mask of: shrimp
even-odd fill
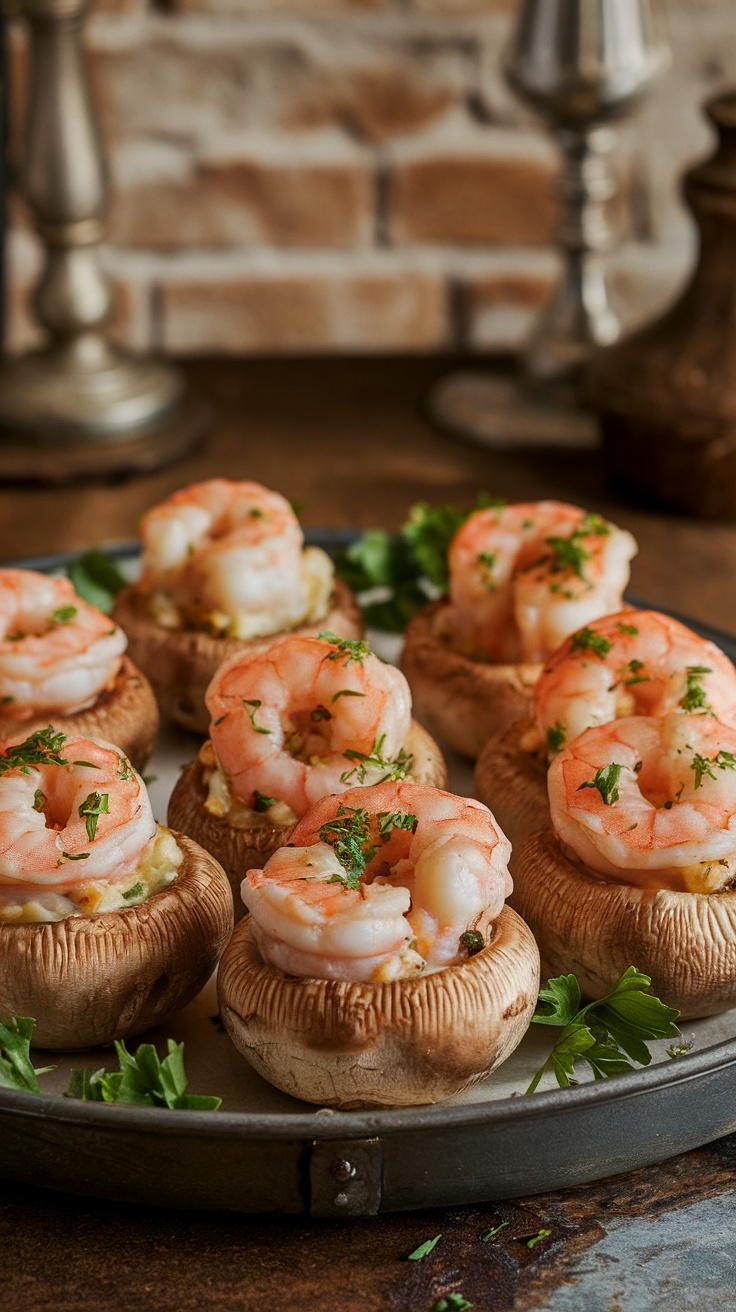
[[[552,823],[561,843],[590,870],[605,877],[648,887],[710,892],[736,885],[736,728],[708,716],[693,717],[675,713],[660,717],[630,716],[585,731],[555,757],[548,772],[548,785]]]
[[[307,616],[318,618],[326,612],[335,573],[327,555],[314,547],[303,550],[303,532],[287,499],[257,483],[211,479],[180,490],[144,515],[141,526],[143,549],[140,588],[152,597],[162,622],[173,628],[186,624],[240,638],[263,636],[300,624]]]
[[[630,608],[597,620],[593,626],[583,627],[564,642],[550,658],[540,676],[534,692],[534,714],[537,726],[552,753],[588,728],[628,715],[662,716],[677,711],[700,715],[713,715],[725,722],[736,722],[736,668],[721,650],[677,621],[661,613]]]
[[[127,646],[126,635],[107,616],[81,599],[69,580],[22,569],[1,569],[0,574],[0,720],[19,722],[44,714],[72,714],[93,704],[99,695],[114,679]]]
[[[302,819],[291,834],[292,846],[280,849],[261,870],[249,870],[241,886],[242,896],[252,915],[259,948],[267,960],[286,972],[318,978],[381,982],[436,971],[460,962],[484,945],[488,925],[497,918],[512,887],[507,867],[511,846],[484,804],[428,787],[393,781],[325,798]]]
[[[157,831],[145,785],[124,756],[109,744],[77,737],[68,738],[50,728],[32,734],[24,743],[7,749],[0,759],[0,894],[11,892],[16,905],[50,892],[74,897],[74,891],[98,881],[110,883],[133,871]]]
[[[206,703],[212,717],[210,732],[215,754],[232,792],[250,806],[256,792],[287,804],[297,818],[327,793],[339,793],[358,783],[373,783],[389,777],[404,777],[412,760],[402,749],[411,724],[411,698],[407,682],[400,671],[377,658],[364,643],[323,634],[319,637],[291,635],[275,641],[266,649],[238,653],[220,666],[206,693]]]
[[[544,660],[572,630],[618,607],[629,577],[629,563],[637,548],[632,535],[599,517],[567,504],[545,501],[482,509],[471,514],[452,539],[448,553],[450,603],[442,622],[443,630],[462,651],[476,658],[500,662],[533,662]]]

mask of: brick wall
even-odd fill
[[[104,0],[87,29],[92,78],[109,157],[113,187],[105,261],[119,290],[114,332],[131,347],[180,353],[477,349],[520,344],[555,278],[553,180],[557,157],[544,133],[506,90],[498,66],[516,6],[514,0],[161,0]],[[616,163],[622,189],[616,217],[624,242],[611,260],[611,288],[627,323],[634,321],[666,300],[692,260],[693,230],[676,198],[676,178],[684,163],[706,151],[710,137],[697,107],[704,97],[736,77],[736,3],[732,0],[668,0],[674,64],[633,120],[620,129]],[[39,251],[21,207],[15,204],[10,242],[12,349],[24,349],[37,339],[25,302],[38,271]],[[13,115],[17,137],[25,69],[23,30],[12,29]]]

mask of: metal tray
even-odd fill
[[[110,1050],[48,1056],[55,1072],[42,1078],[47,1097],[0,1090],[0,1174],[10,1179],[74,1193],[162,1206],[243,1212],[308,1214],[331,1217],[495,1200],[573,1185],[657,1162],[736,1129],[736,1010],[682,1026],[694,1050],[674,1061],[666,1055],[666,1044],[653,1045],[653,1065],[638,1072],[566,1090],[548,1086],[530,1097],[519,1096],[550,1047],[550,1034],[535,1026],[509,1060],[488,1081],[453,1102],[419,1109],[337,1112],[308,1106],[272,1088],[254,1073],[213,1020],[217,1005],[212,982],[191,1005],[149,1036],[154,1042],[168,1035],[185,1040],[191,1090],[223,1095],[223,1108],[216,1113],[180,1112],[79,1103],[62,1097],[71,1066],[112,1064]],[[197,740],[181,731],[166,730],[150,769],[159,776],[151,788],[155,814],[163,820],[167,796],[179,766],[194,755]],[[691,625],[736,659],[736,640],[700,624]],[[468,792],[472,777],[466,763],[451,762],[453,787]],[[332,550],[352,537],[339,532],[310,535],[312,540]],[[60,568],[70,557],[56,556],[19,563],[47,569]],[[125,563],[134,562],[135,547],[124,545],[110,552]]]

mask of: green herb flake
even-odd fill
[[[133,777],[133,768],[129,760],[125,757],[121,756],[118,768],[118,776],[121,781],[126,781]]]
[[[385,734],[375,739],[370,753],[363,753],[353,749],[346,749],[343,754],[347,760],[358,762],[354,767],[341,773],[340,778],[341,783],[348,783],[355,777],[360,785],[364,783],[369,769],[383,770],[382,776],[374,782],[378,784],[388,781],[400,781],[406,778],[413,764],[413,756],[401,748],[396,758],[384,758],[382,752]]]
[[[704,776],[716,780],[717,776],[713,767],[723,770],[736,768],[736,755],[722,749],[712,759],[696,753],[689,766],[695,773],[694,789],[700,789]]]
[[[639,629],[635,626],[619,621],[617,624],[617,628],[621,633],[632,636],[637,636],[639,633]]]
[[[129,889],[122,893],[122,896],[125,901],[131,901],[142,896],[145,890],[143,883],[139,881]]]
[[[605,767],[599,768],[592,780],[586,781],[579,785],[578,791],[588,788],[597,789],[605,805],[614,805],[619,799],[618,779],[623,766],[619,763],[612,763]]]
[[[461,934],[459,940],[461,947],[465,949],[469,956],[477,954],[484,946],[484,939],[482,933],[476,930],[468,930]]]
[[[80,805],[78,811],[80,817],[85,819],[87,835],[90,842],[94,840],[100,815],[109,813],[109,794],[92,791]]]
[[[538,1233],[526,1240],[526,1247],[531,1250],[542,1240],[549,1237],[552,1233],[551,1229],[540,1229]]]
[[[318,634],[318,638],[333,644],[335,649],[327,653],[323,659],[331,661],[341,661],[344,667],[348,667],[353,662],[363,665],[365,658],[373,654],[367,644],[359,640],[349,639],[344,639],[333,633],[326,631]]]
[[[57,866],[61,866],[67,862],[80,861],[89,858],[90,854],[89,852],[84,853],[72,854],[62,850],[62,855],[57,861]]]
[[[602,659],[606,656],[613,646],[612,641],[602,634],[587,626],[572,635],[570,652],[591,652]]]
[[[441,1233],[433,1238],[425,1241],[408,1255],[407,1260],[412,1261],[420,1261],[430,1254],[436,1246],[442,1236]]]
[[[470,1302],[460,1292],[453,1292],[435,1301],[429,1312],[471,1312],[475,1305]]]
[[[626,675],[623,680],[625,686],[632,686],[647,681],[651,681],[651,676],[646,675],[641,673],[645,667],[643,661],[635,658],[629,661],[627,665],[623,666],[620,672],[622,676]]]
[[[373,846],[369,846],[371,838],[371,829],[369,812],[362,808],[350,809],[340,804],[335,818],[322,825],[318,831],[320,840],[332,846],[338,861],[345,871],[345,876],[335,873],[328,882],[339,882],[351,889],[356,890],[360,888],[360,880],[377,849]]]
[[[48,618],[48,623],[53,626],[63,625],[71,622],[78,615],[78,608],[73,605],[67,605],[56,609]]]
[[[164,1107],[174,1110],[216,1110],[221,1104],[221,1098],[186,1094],[187,1080],[184,1068],[184,1044],[167,1039],[167,1057],[160,1061],[154,1045],[141,1043],[134,1054],[129,1053],[123,1041],[116,1041],[115,1046],[120,1070],[107,1073],[103,1068],[92,1073],[87,1069],[72,1070],[67,1096],[88,1101]]]
[[[32,766],[42,764],[67,765],[68,761],[59,754],[68,738],[63,733],[54,731],[52,725],[43,730],[38,730],[31,734],[23,743],[9,747],[0,757],[0,776],[17,768],[28,774]]]
[[[242,699],[244,705],[253,709],[247,713],[253,728],[257,733],[267,735],[271,733],[270,729],[256,724],[255,719],[256,712],[261,708],[263,702],[259,699]]]
[[[91,549],[68,566],[67,573],[78,596],[108,615],[111,611],[117,594],[125,584],[126,580],[111,558],[98,549]]]
[[[707,701],[707,695],[702,683],[703,676],[713,672],[710,667],[698,666],[687,667],[686,674],[686,692],[680,702],[681,708],[688,712],[697,711],[703,713],[711,712],[711,708]]]
[[[489,1229],[482,1234],[481,1237],[482,1242],[486,1243],[492,1238],[496,1236],[502,1229],[509,1226],[510,1222],[505,1220],[498,1225]]]
[[[497,559],[497,553],[493,552],[480,552],[477,558],[478,563],[481,567],[481,576],[483,585],[488,591],[493,592],[497,590],[497,582],[492,578]]]
[[[218,727],[227,717],[227,712],[217,718],[213,723],[213,727]]]
[[[365,697],[366,693],[355,690],[347,689],[342,689],[333,695],[331,700],[333,704],[342,697]]]
[[[276,804],[276,798],[264,794],[254,789],[253,796],[253,809],[257,812],[264,812],[268,810]]]
[[[40,788],[37,788],[34,793],[33,809],[37,812],[42,813],[45,811],[47,800],[46,796]]]
[[[3,704],[10,704],[15,702],[15,697],[11,695],[5,695],[0,699]]]
[[[547,729],[546,737],[548,754],[555,755],[561,750],[565,742],[566,736],[566,732],[564,726],[558,722],[555,725]]]
[[[332,720],[332,714],[326,707],[319,703],[316,708],[310,713],[310,718],[312,722],[316,723]]]
[[[679,1015],[678,1011],[665,1005],[649,991],[651,978],[630,965],[607,995],[582,1007],[580,986],[574,974],[552,978],[541,992],[532,1022],[562,1029],[548,1058],[535,1074],[525,1093],[534,1093],[546,1071],[553,1072],[560,1088],[577,1084],[574,1074],[575,1062],[580,1059],[588,1063],[596,1080],[618,1075],[650,1064],[651,1056],[647,1044],[651,1041],[664,1038],[680,1039],[680,1032],[674,1023]]]
[[[584,563],[589,559],[590,553],[584,549],[574,533],[570,538],[564,538],[553,536],[546,538],[545,543],[552,551],[551,567],[554,572],[568,572],[584,581],[587,581],[584,571]]]

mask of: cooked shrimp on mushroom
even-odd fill
[[[80,598],[69,581],[29,570],[8,568],[0,570],[0,722],[20,722],[42,715],[69,715],[91,706],[116,675],[128,643],[125,634],[109,617]]]
[[[549,768],[548,785],[552,822],[561,844],[590,870],[606,877],[649,887],[711,892],[733,887],[736,876],[736,729],[707,715],[695,716],[674,713],[657,718],[644,716],[627,717],[587,730],[560,751]]]
[[[260,950],[265,959],[286,972],[320,978],[383,982],[457,964],[485,945],[488,926],[499,915],[512,884],[507,868],[510,845],[483,804],[428,787],[393,781],[322,799],[293,830],[291,846],[279,850],[261,870],[250,870],[242,884],[242,896],[251,913]]]
[[[157,829],[144,783],[126,758],[111,745],[79,737],[69,738],[50,727],[29,736],[25,742],[8,748],[0,758],[0,918],[7,920],[57,920],[71,913],[113,909],[137,902],[150,890],[146,880],[138,880],[135,873],[156,841]]]
[[[266,649],[243,651],[222,665],[210,685],[205,699],[212,719],[210,732],[215,754],[231,792],[250,807],[259,796],[287,804],[295,819],[327,793],[339,793],[357,784],[372,784],[388,778],[403,778],[413,761],[403,748],[411,725],[411,697],[406,679],[396,668],[381,661],[363,642],[325,634],[318,637],[292,635],[276,640]]]
[[[578,630],[562,644],[545,665],[534,692],[534,715],[540,732],[552,753],[588,728],[628,715],[660,716],[679,711],[686,714],[714,716],[725,722],[736,722],[736,668],[720,649],[671,617],[658,612],[630,608],[602,618]]]
[[[213,479],[184,488],[148,512],[141,521],[143,553],[140,589],[149,595],[157,620],[169,628],[190,626],[241,639],[270,635],[326,613],[335,573],[328,557],[319,548],[303,548],[304,536],[292,507],[283,496],[256,483]]]
[[[543,660],[573,630],[619,607],[636,546],[632,535],[600,517],[565,503],[547,501],[486,508],[472,513],[452,539],[448,553],[450,605],[443,614],[442,630],[457,648],[476,658],[497,662],[532,662]]]

